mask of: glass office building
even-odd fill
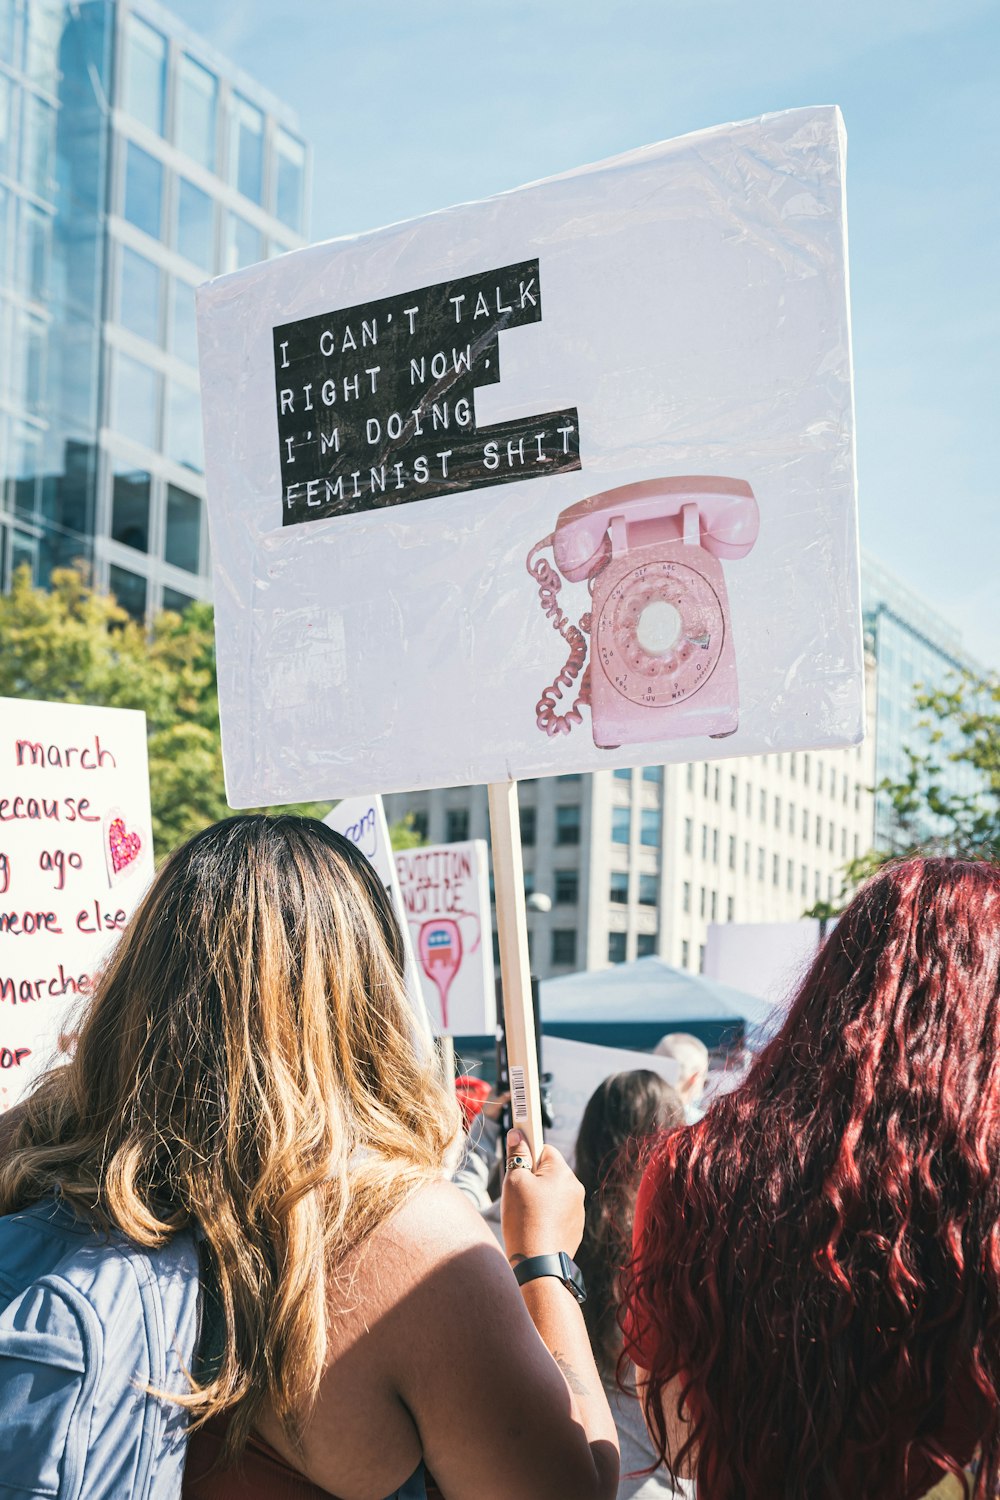
[[[959,736],[946,733],[940,744],[932,744],[930,732],[915,701],[920,690],[932,691],[953,684],[964,670],[982,677],[983,672],[964,650],[959,634],[940,616],[875,560],[865,555],[862,566],[862,593],[866,646],[876,659],[875,756],[876,788],[885,779],[898,783],[904,781],[910,766],[907,750],[920,754],[931,750],[941,770],[940,783],[945,792],[973,796],[981,783],[978,774],[969,767],[948,761],[948,752],[958,748]],[[888,794],[876,790],[874,844],[879,850],[906,847],[912,839],[899,828]],[[938,829],[929,813],[915,830],[920,841],[933,838]]]
[[[53,568],[82,558],[136,618],[210,594],[193,289],[203,280],[301,245],[307,232],[308,154],[291,111],[201,42],[153,0],[0,0],[0,476],[0,587],[23,562],[43,584]]]

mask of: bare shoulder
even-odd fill
[[[506,1262],[495,1238],[467,1197],[450,1183],[443,1181],[429,1183],[410,1196],[399,1209],[373,1232],[363,1248],[359,1266],[378,1267],[380,1272],[395,1271],[398,1277],[397,1285],[409,1288],[418,1283],[425,1283],[432,1273],[448,1264],[453,1267],[472,1252],[477,1265],[483,1264],[483,1253],[489,1252],[489,1261],[506,1270]]]

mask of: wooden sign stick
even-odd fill
[[[516,781],[488,784],[494,887],[513,1124],[525,1134],[536,1166],[543,1143],[535,1029],[531,993],[521,847]]]

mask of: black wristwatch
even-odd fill
[[[581,1305],[586,1299],[587,1293],[582,1272],[566,1251],[523,1258],[513,1267],[515,1278],[520,1286],[543,1276],[554,1276],[562,1282]]]

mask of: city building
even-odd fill
[[[7,588],[14,569],[25,562],[42,584],[53,568],[81,558],[136,618],[210,596],[193,290],[201,280],[295,248],[305,237],[309,158],[292,112],[186,29],[154,0],[0,0],[0,377],[0,587]]]
[[[980,784],[979,774],[967,765],[948,761],[948,753],[958,747],[959,737],[945,727],[942,742],[932,745],[931,732],[916,701],[919,690],[931,691],[953,685],[964,671],[981,678],[984,672],[964,650],[960,636],[946,621],[872,557],[862,557],[862,600],[866,646],[876,663],[876,710],[874,720],[874,847],[892,850],[935,837],[938,826],[930,813],[923,814],[911,830],[900,830],[889,793],[880,789],[884,781],[903,783],[910,768],[908,749],[918,754],[931,751],[940,770],[939,785],[946,794],[974,795]]]
[[[700,971],[709,923],[795,920],[817,902],[835,901],[841,893],[844,865],[872,847],[873,736],[860,747],[834,751],[802,752],[556,777],[518,783],[526,893],[548,897],[551,910],[528,910],[529,942],[533,970],[541,979],[656,953],[677,968]],[[432,843],[489,837],[486,789],[465,787],[394,795],[385,800],[390,821],[409,813]],[[869,672],[869,701],[874,697],[874,676]]]

